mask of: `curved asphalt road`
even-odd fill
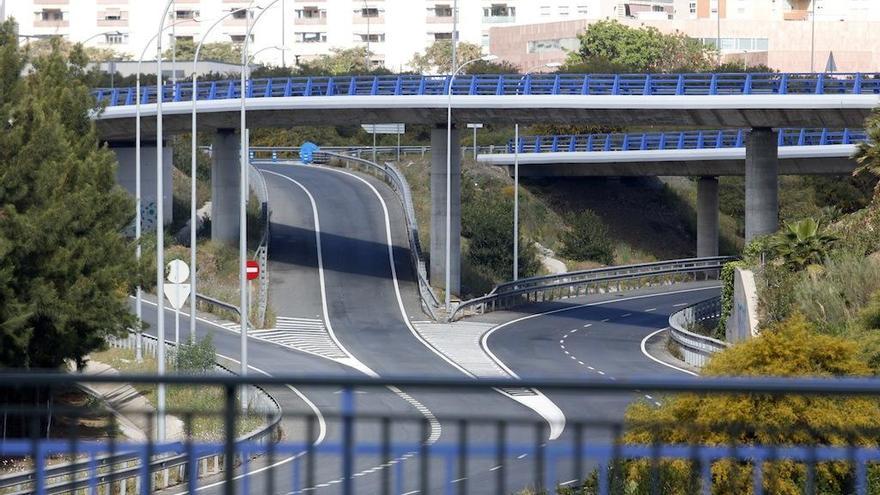
[[[265,342],[250,340],[250,363],[267,373],[367,374],[462,377],[462,373],[418,339],[408,321],[422,319],[407,241],[402,208],[394,192],[379,181],[338,170],[292,165],[262,165],[269,189],[271,217],[270,271],[272,303],[281,318],[321,318],[351,359],[328,359]],[[655,290],[592,297],[529,306],[530,315],[498,326],[484,337],[484,346],[520,377],[610,379],[650,374],[681,373],[648,359],[641,351],[641,341],[655,330],[665,328],[668,315],[678,307],[710,297],[718,290],[710,283]],[[394,427],[393,438],[413,443],[420,440],[419,422],[424,418],[432,420],[432,439],[449,445],[460,440],[457,418],[491,417],[541,424],[541,419],[532,411],[496,392],[471,393],[407,390],[409,396],[396,391],[370,390],[355,394],[356,410],[412,418],[413,422]],[[494,493],[496,476],[503,474],[509,491],[529,485],[535,467],[530,457],[512,453],[500,474],[493,458],[472,458],[463,466],[466,473],[437,459],[431,462],[431,493],[441,492],[444,477],[471,493]],[[618,420],[633,396],[549,394],[570,422]],[[273,391],[287,414],[309,413],[314,405],[328,418],[339,414],[340,391],[314,388],[300,391],[307,399],[291,390]],[[291,486],[291,461],[248,478],[250,491],[266,492],[271,474],[275,493],[289,493]],[[381,485],[379,458],[357,459],[355,489],[357,493],[379,493]],[[326,456],[317,464],[314,493],[338,493],[340,466],[336,456]],[[213,332],[219,354],[238,356],[238,333],[200,321],[199,333]],[[413,458],[392,467],[394,474],[405,473],[400,493],[418,494],[418,462]],[[497,439],[493,424],[475,424],[467,429],[467,443],[492,443]],[[508,427],[507,441],[532,444],[536,437],[533,427]],[[375,440],[380,435],[377,424],[357,425],[356,440]],[[303,422],[289,421],[285,425],[290,440],[303,441]],[[339,442],[341,435],[337,422],[328,419],[324,442]],[[510,313],[486,315],[496,321],[515,318]],[[572,428],[568,428],[558,442],[572,442]],[[559,463],[560,473],[572,472],[571,464]],[[207,492],[219,492],[221,485],[209,486]],[[254,467],[266,465],[267,459],[260,459]],[[174,321],[169,311],[165,324]]]

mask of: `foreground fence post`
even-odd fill
[[[225,495],[235,495],[234,477],[235,455],[236,421],[236,416],[238,408],[236,401],[236,390],[234,384],[225,384],[225,436],[224,459],[225,468],[224,479],[225,479],[224,490]]]

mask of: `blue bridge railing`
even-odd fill
[[[519,153],[561,152],[626,151],[651,150],[679,150],[725,148],[744,148],[748,129],[725,129],[675,132],[630,133],[607,133],[576,135],[554,135],[524,136],[519,139]],[[779,129],[778,146],[808,146],[850,144],[857,144],[868,139],[864,129],[848,129],[838,130],[802,128],[798,129]],[[514,153],[514,140],[510,139],[505,149],[509,153]]]
[[[217,484],[200,459],[222,456],[223,493],[306,493],[335,485],[332,493],[431,493],[488,494],[520,492],[528,487],[535,493],[555,493],[557,487],[567,487],[578,493],[613,494],[637,489],[638,493],[666,493],[666,483],[688,484],[691,488],[673,493],[783,493],[776,487],[789,486],[785,493],[877,493],[880,430],[870,407],[880,395],[878,378],[656,377],[623,379],[515,380],[504,379],[331,377],[292,375],[253,378],[224,375],[97,375],[0,373],[0,409],[9,426],[0,444],[0,455],[28,470],[0,475],[4,493],[63,493],[86,489],[91,493],[125,493],[120,484],[139,486],[137,493],[147,494],[177,480],[189,494],[209,483]],[[142,441],[119,438],[115,414],[102,408],[57,404],[51,407],[21,399],[50,391],[65,391],[82,382],[145,386],[158,384],[214,389],[219,393],[216,407],[168,410],[184,424],[179,435],[157,442],[149,429],[156,419],[154,410],[143,411],[148,430]],[[467,395],[466,404],[479,404],[480,397],[496,398],[499,390],[522,395],[542,390],[580,398],[586,403],[606,403],[614,412],[607,418],[595,408],[568,410],[563,435],[549,439],[547,425],[540,417],[522,416],[516,408],[505,411],[448,408],[436,417],[426,406],[393,408],[397,395],[412,404],[425,395],[447,403]],[[675,413],[641,420],[623,418],[624,407],[647,392],[655,394],[643,407],[662,407],[678,393],[729,397],[731,402],[755,409],[758,401],[801,404],[787,418],[738,416],[683,424],[674,423]],[[241,413],[236,390],[242,385],[257,385],[272,394],[291,384],[308,393],[337,398],[338,407],[329,399],[310,412],[299,400],[285,402],[283,430],[258,442],[237,438]],[[863,408],[865,418],[850,424],[804,418],[812,404],[842,412],[848,407]],[[840,491],[823,490],[836,482],[847,487]],[[669,428],[680,441],[663,441]],[[82,417],[97,427],[77,428]],[[247,475],[262,473],[258,480]]]
[[[455,95],[695,95],[848,94],[880,94],[880,73],[750,73],[706,74],[550,74],[460,75],[451,80],[450,76],[405,75],[263,78],[249,80],[246,84],[246,96],[254,98],[316,96],[393,95],[444,95],[451,91]],[[241,85],[239,80],[199,81],[197,89],[197,100],[218,100],[241,97]],[[96,88],[93,93],[97,100],[110,106],[133,105],[136,101],[135,88]],[[192,99],[193,89],[191,81],[162,86],[163,102],[188,101]],[[155,86],[141,87],[141,104],[154,103],[159,95]]]

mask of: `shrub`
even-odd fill
[[[568,221],[569,229],[561,235],[562,247],[560,254],[565,257],[577,261],[595,261],[607,265],[613,263],[614,247],[608,230],[599,217],[592,210],[586,210],[570,215]]]
[[[191,343],[188,342],[180,344],[175,355],[175,366],[178,371],[194,373],[205,373],[213,370],[216,359],[216,349],[212,341],[212,337],[210,334],[202,339]]]
[[[502,196],[487,194],[480,194],[471,187],[465,186],[463,192],[467,199],[462,201],[462,235],[468,239],[467,248],[464,256],[476,271],[490,277],[496,281],[512,280],[513,254],[513,203]],[[534,275],[538,272],[540,265],[537,255],[537,251],[532,241],[521,238],[519,244],[519,276],[526,277]]]
[[[869,305],[871,295],[880,291],[880,263],[855,253],[845,253],[827,261],[822,271],[818,273],[800,273],[793,289],[793,295],[798,310],[804,314],[819,330],[832,333],[841,333],[849,322],[858,318],[862,309]]]
[[[770,245],[774,258],[779,258],[791,271],[799,271],[812,264],[821,264],[828,255],[832,246],[838,238],[825,232],[817,221],[811,218],[806,218],[794,223],[787,223],[782,231],[772,237]]]
[[[736,268],[745,268],[745,263],[741,261],[733,261],[723,265],[720,276],[720,280],[722,284],[721,297],[721,311],[718,326],[716,332],[723,338],[726,328],[726,323],[733,309],[734,287]]]
[[[876,445],[876,438],[864,432],[878,426],[880,403],[869,398],[798,396],[775,397],[764,394],[710,395],[685,394],[667,400],[659,409],[643,402],[631,406],[627,414],[628,428],[623,441],[634,444],[679,443],[710,445],[846,445],[851,441],[858,445]],[[770,327],[757,338],[736,345],[714,357],[704,370],[704,375],[717,376],[817,376],[868,375],[870,370],[860,357],[855,342],[817,333],[803,316],[796,315],[782,323]],[[799,494],[808,475],[803,464],[789,461],[764,462],[764,487],[770,493]],[[712,463],[713,493],[751,493],[753,463],[721,460]],[[662,493],[678,494],[695,493],[692,483],[700,474],[687,460],[661,461],[660,470]],[[816,481],[821,493],[845,493],[853,472],[846,463],[821,462],[816,467]],[[622,463],[617,477],[625,478],[626,493],[651,493],[651,462],[641,460]],[[850,430],[845,435],[839,431],[841,425]]]

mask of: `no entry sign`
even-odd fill
[[[246,269],[247,280],[253,280],[259,277],[260,270],[258,262],[254,260],[247,260]]]

